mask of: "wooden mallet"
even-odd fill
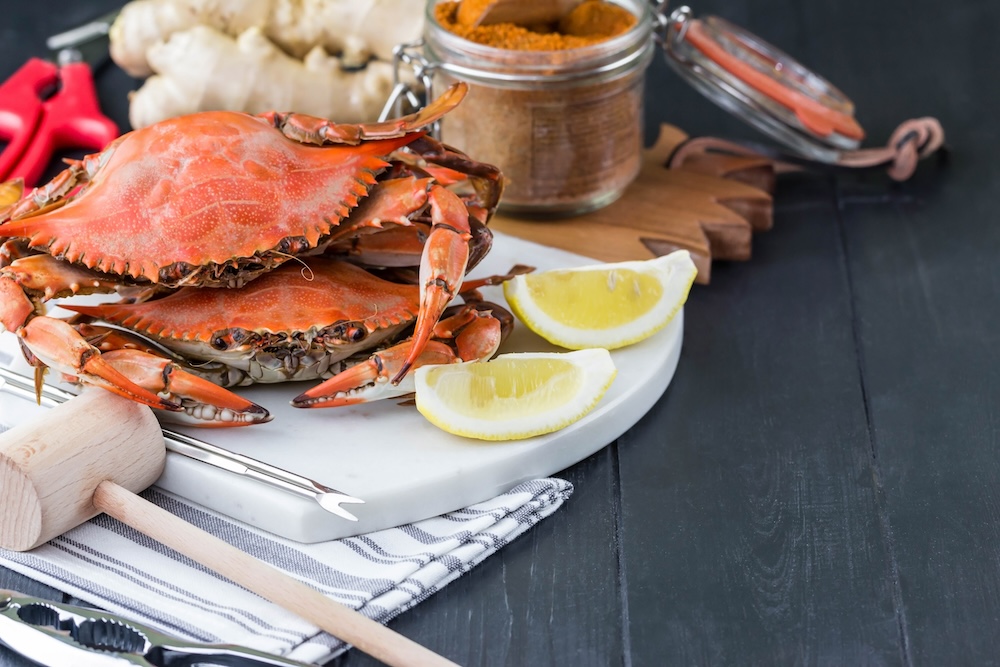
[[[150,409],[100,389],[86,389],[80,396],[0,434],[0,547],[20,552],[31,549],[104,512],[268,600],[291,611],[369,655],[393,666],[442,666],[455,664],[355,611],[323,596],[317,591],[135,495],[159,478],[167,457],[160,426]]]

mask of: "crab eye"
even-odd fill
[[[216,332],[209,344],[215,349],[221,351],[229,350],[240,345],[243,341],[247,339],[247,332],[239,328],[233,328]]]
[[[328,328],[328,334],[332,337],[331,344],[356,343],[362,341],[367,337],[368,331],[363,323],[355,321],[342,321]]]

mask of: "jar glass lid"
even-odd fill
[[[796,152],[823,162],[836,162],[841,151],[858,149],[865,133],[855,119],[853,103],[842,92],[783,52],[752,34],[718,17],[693,18],[690,8],[681,7],[660,22],[658,33],[667,56],[667,62],[691,85],[719,105]]]

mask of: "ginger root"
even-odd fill
[[[418,39],[422,31],[424,4],[421,0],[134,0],[124,6],[110,32],[112,59],[133,77],[149,76],[153,70],[147,54],[155,44],[167,41],[172,34],[201,25],[209,26],[233,38],[254,27],[289,55],[302,58],[318,45],[328,53],[337,54],[346,67],[360,67],[372,57],[385,61],[391,61],[393,46]]]
[[[197,111],[226,109],[257,113],[274,110],[299,112],[343,122],[375,121],[393,86],[392,65],[374,60],[360,71],[343,71],[340,59],[329,55],[320,47],[315,47],[301,60],[289,56],[267,39],[258,27],[249,27],[236,40],[207,25],[196,25],[186,30],[173,33],[167,41],[156,44],[148,50],[149,64],[158,74],[149,78],[131,97],[130,122],[135,129],[172,117]]]

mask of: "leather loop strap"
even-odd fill
[[[839,152],[836,161],[827,163],[783,152],[773,147],[749,142],[739,142],[710,137],[702,137],[686,140],[677,147],[668,159],[667,166],[671,168],[680,167],[688,157],[694,154],[717,152],[754,157],[764,157],[774,162],[784,170],[808,169],[822,171],[849,171],[878,169],[885,168],[891,179],[904,182],[913,175],[919,161],[941,149],[944,144],[944,132],[940,123],[934,118],[926,117],[905,121],[894,131],[885,147],[844,151]]]

